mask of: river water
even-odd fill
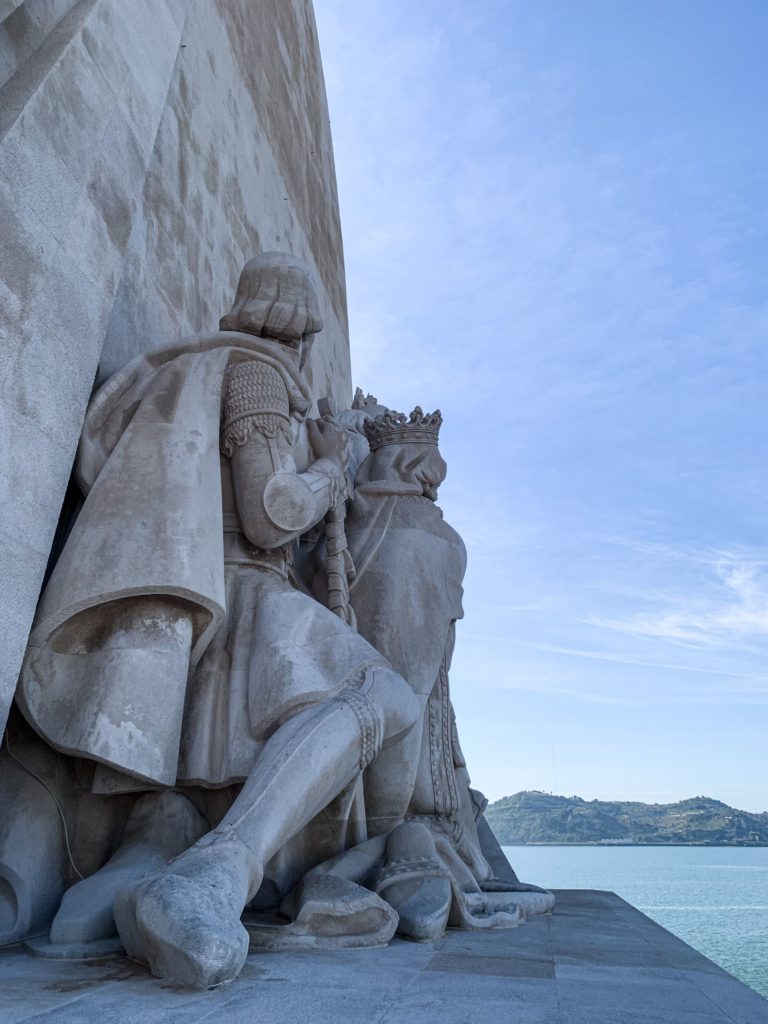
[[[613,891],[757,991],[768,998],[768,848],[623,846],[519,846],[503,848],[520,879],[550,888],[587,888]]]

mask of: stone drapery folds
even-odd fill
[[[311,274],[294,256],[266,252],[245,265],[234,307],[215,334],[199,336],[139,358],[114,375],[92,399],[76,464],[85,501],[43,595],[22,672],[16,703],[36,735],[24,732],[24,754],[37,750],[64,801],[73,832],[66,853],[74,866],[90,850],[86,871],[52,873],[49,886],[24,885],[17,859],[4,877],[50,926],[49,945],[59,957],[125,949],[156,973],[192,987],[209,987],[233,979],[251,948],[380,944],[397,931],[417,939],[436,939],[447,927],[510,928],[530,913],[551,910],[552,895],[517,882],[482,819],[483,797],[470,788],[450,697],[449,673],[466,559],[465,547],[434,502],[447,468],[437,446],[441,415],[417,409],[407,418],[358,395],[351,410],[309,419],[314,400],[303,367],[320,320]],[[0,865],[19,837],[12,820],[0,837]],[[0,801],[7,802],[8,767],[1,764]],[[124,829],[104,806],[121,806]],[[56,844],[56,829],[47,824],[46,842]]]

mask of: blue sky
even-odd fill
[[[450,469],[439,503],[467,541],[470,569],[451,682],[462,740],[474,783],[491,797],[533,788],[583,796],[667,801],[704,793],[751,810],[768,810],[768,259],[767,4],[761,0],[410,0],[315,0],[334,140],[344,239],[355,382],[393,408],[440,407],[445,417],[441,447]]]

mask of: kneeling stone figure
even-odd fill
[[[367,886],[386,899],[399,913],[398,933],[417,939],[439,938],[448,923],[463,928],[510,928],[523,917],[552,910],[552,894],[518,881],[481,815],[487,801],[470,787],[448,686],[456,623],[461,616],[466,552],[460,536],[445,520],[435,500],[447,469],[438,447],[441,413],[424,413],[418,406],[409,416],[384,409],[370,396],[365,400],[358,391],[353,409],[338,418],[367,441],[360,453],[352,505],[346,520],[346,536],[354,572],[348,591],[358,630],[410,684],[422,710],[417,724],[397,742],[385,748],[364,772],[365,807],[368,841],[314,870],[313,874],[339,875]],[[320,596],[326,573],[318,574]]]
[[[266,866],[340,795],[359,789],[360,775],[417,730],[420,740],[425,695],[370,642],[301,587],[291,562],[295,541],[343,506],[348,434],[332,422],[307,420],[313,399],[303,371],[314,336],[322,328],[309,272],[300,260],[268,252],[250,261],[242,272],[233,310],[221,320],[221,330],[136,359],[106,383],[88,409],[76,470],[86,499],[41,601],[20,682],[17,700],[24,716],[53,748],[91,767],[92,793],[138,796],[123,842],[103,867],[68,890],[50,929],[52,943],[89,943],[117,930],[127,953],[180,984],[202,989],[233,980],[243,965],[250,943],[240,915],[261,888]],[[414,773],[396,771],[397,757],[386,771],[386,800],[371,793],[371,834],[396,831],[413,802]],[[353,833],[347,829],[337,845],[343,851]]]

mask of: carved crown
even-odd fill
[[[364,430],[372,452],[386,445],[405,443],[427,443],[437,445],[442,416],[439,409],[432,413],[424,413],[418,405],[409,415],[389,410],[373,419],[365,420]]]

